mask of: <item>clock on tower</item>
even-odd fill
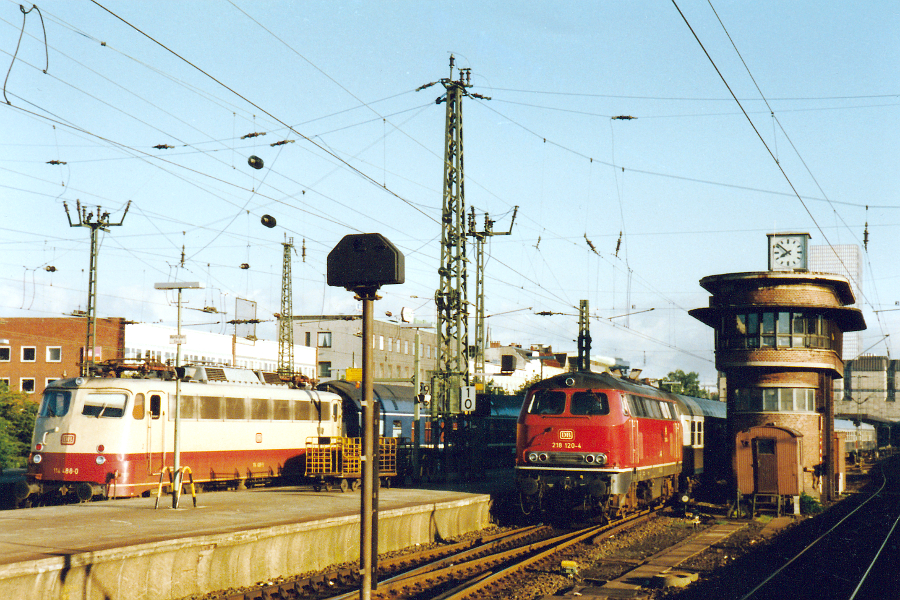
[[[768,269],[774,271],[788,271],[799,270],[804,271],[808,270],[808,241],[811,236],[807,233],[774,233],[768,235]]]

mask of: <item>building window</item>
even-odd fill
[[[45,387],[49,386],[49,385],[55,381],[56,381],[60,378],[46,378],[45,381]]]
[[[10,385],[10,379],[8,378],[0,378],[0,389],[4,389],[4,385],[6,390],[8,390]]]
[[[62,351],[61,347],[47,347],[46,352],[46,362],[61,362],[61,355]]]
[[[306,333],[305,331],[305,346],[310,348],[311,344],[311,332],[307,331]]]
[[[409,354],[409,342],[408,340],[404,340],[404,354]]]
[[[9,362],[11,359],[11,348],[8,346],[0,347],[0,362]]]
[[[332,336],[331,332],[318,332],[317,337],[317,343],[318,347],[323,348],[332,348]]]
[[[35,378],[20,378],[20,390],[25,393],[35,393]]]
[[[384,336],[379,336],[379,350],[384,350]]]
[[[36,347],[21,347],[21,362],[36,362]]]
[[[327,378],[333,376],[331,375],[332,363],[329,361],[322,361],[318,363],[318,376],[321,378]]]

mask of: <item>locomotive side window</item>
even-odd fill
[[[223,415],[222,410],[222,398],[215,396],[199,396],[199,418],[203,420],[221,420]]]
[[[67,391],[61,391],[49,390],[44,392],[39,414],[40,417],[58,417],[65,416],[68,412],[71,400],[71,392]]]
[[[252,398],[251,401],[251,420],[269,420],[269,399]]]
[[[672,420],[673,417],[671,411],[671,405],[666,402],[661,402],[660,405],[662,413],[663,418]]]
[[[275,399],[273,402],[273,420],[291,420],[291,413],[290,400],[285,400]]]
[[[245,398],[229,397],[225,397],[225,418],[228,420],[247,420],[247,414]]]
[[[144,417],[144,407],[145,397],[143,393],[136,393],[135,396],[135,400],[133,406],[132,413],[132,417],[136,420],[142,420]]]
[[[83,415],[96,417],[111,418],[119,418],[123,416],[127,399],[126,393],[92,393],[87,395],[82,412]]]
[[[331,419],[331,404],[323,401],[319,403],[320,409],[319,421],[327,421]]]
[[[609,404],[608,399],[605,393],[599,392],[588,391],[586,392],[576,392],[572,395],[571,406],[570,410],[572,415],[609,415]]]
[[[194,396],[181,396],[180,411],[180,419],[197,419],[197,398]],[[174,395],[170,396],[169,419],[174,421],[175,415],[175,403],[176,397]]]
[[[306,401],[294,401],[294,420],[310,420],[310,402]]]
[[[633,405],[634,409],[634,416],[639,417],[650,417],[649,409],[646,407],[644,398],[637,396],[630,396],[630,400]]]
[[[565,405],[566,397],[565,392],[559,391],[543,390],[539,390],[533,394],[530,406],[529,406],[528,414],[548,415],[557,415],[563,412]]]
[[[624,415],[627,416],[631,416],[633,413],[632,409],[631,409],[628,396],[622,393],[621,397],[621,403]]]

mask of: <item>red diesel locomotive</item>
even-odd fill
[[[722,405],[712,409],[712,415],[724,421],[724,403],[681,396],[606,373],[574,372],[545,379],[529,389],[517,423],[516,478],[523,511],[527,513],[537,510],[563,515],[577,509],[606,514],[610,517],[664,501],[676,492],[684,475],[692,476],[702,470],[703,439],[696,434],[704,429],[696,423],[698,408],[705,404]],[[683,472],[686,463],[692,472]],[[686,451],[691,460],[685,462]]]

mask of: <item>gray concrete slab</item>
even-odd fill
[[[162,600],[236,586],[250,585],[266,579],[324,568],[331,564],[359,559],[359,492],[313,492],[310,488],[285,487],[201,494],[194,509],[190,496],[182,497],[179,509],[171,509],[171,499],[163,496],[158,509],[154,509],[155,497],[0,512],[0,597],[139,600]],[[380,491],[379,552],[384,552],[478,530],[489,525],[490,496],[456,491],[401,489],[384,489]]]

